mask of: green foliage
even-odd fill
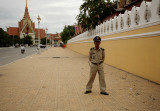
[[[16,35],[8,35],[7,32],[5,32],[1,27],[0,29],[0,47],[4,47],[13,46],[13,44],[14,42],[14,46],[16,44],[26,44],[30,45],[33,44],[32,37],[30,36],[25,36],[24,38],[20,39],[20,37]]]
[[[101,23],[102,23],[102,20],[106,17],[113,13],[115,11],[116,7],[116,2],[114,2],[114,3],[109,0],[106,0],[106,3],[105,0],[84,0],[84,2],[80,7],[80,13],[81,14],[77,15],[78,24],[81,24],[83,29],[86,30],[94,29],[95,27]]]
[[[5,47],[13,45],[13,38],[12,40],[11,36],[9,36],[1,27],[0,30],[0,47]]]
[[[67,42],[70,38],[71,40],[71,38],[75,33],[75,26],[73,25],[70,26],[69,24],[68,26],[64,26],[63,32],[61,34],[61,39],[64,44],[67,44]]]
[[[42,38],[41,39],[41,44],[46,45],[46,37]],[[47,45],[49,43],[49,39],[47,39]]]
[[[22,38],[21,42],[24,44],[32,45],[33,44],[32,37],[28,35],[26,36],[23,38]]]
[[[14,45],[17,44],[21,44],[21,40],[19,36],[15,35],[13,35],[15,36],[11,35],[12,40],[12,44],[14,39]]]

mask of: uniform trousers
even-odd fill
[[[105,92],[106,88],[106,86],[104,74],[103,63],[102,63],[98,65],[92,64],[91,62],[90,69],[90,75],[89,80],[86,86],[86,91],[91,91],[94,80],[95,80],[96,75],[97,71],[99,75],[99,80],[100,90],[101,92]]]

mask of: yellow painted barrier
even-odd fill
[[[101,47],[105,48],[106,56],[106,58],[105,63],[118,68],[126,71],[139,76],[155,82],[160,84],[160,36],[150,36],[152,37],[134,38],[128,39],[124,39],[110,40],[102,41],[101,46]],[[85,41],[89,41],[91,42],[74,43],[70,43],[68,44],[68,48],[73,50],[84,55],[88,56],[89,50],[92,47],[94,47],[94,45],[91,38],[87,40],[82,40]],[[157,31],[160,29],[160,25],[155,25],[157,26],[147,27],[145,31],[145,28],[137,30],[127,31],[129,32],[124,32],[120,34],[116,34],[122,36],[138,34],[143,33],[150,31]],[[106,37],[102,37],[102,39],[107,38],[109,38],[109,36],[104,36]],[[111,39],[113,36],[113,35],[110,35]],[[115,36],[114,34],[114,37],[118,37],[119,36]]]

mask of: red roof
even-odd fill
[[[40,29],[40,34],[40,38],[42,38],[46,37],[46,34],[44,29]],[[35,29],[35,39],[38,39],[38,31],[39,29]]]
[[[54,40],[60,40],[60,38],[61,38],[59,33],[57,34],[50,34],[50,35],[49,39]]]
[[[19,37],[19,28],[17,27],[8,27],[7,29],[7,33],[10,35],[18,35]]]

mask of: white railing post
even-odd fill
[[[140,6],[139,15],[140,13],[140,25],[143,25],[150,21],[151,14],[149,13],[151,13],[150,6],[151,8],[151,3],[144,1],[143,1]]]
[[[110,19],[110,20],[100,24],[95,27],[96,28],[82,33],[78,35],[70,40],[69,41],[69,42],[73,42],[76,41],[93,37],[99,35],[99,36],[103,36],[114,33],[128,30],[129,29],[136,28],[136,26],[141,27],[141,26],[144,27],[146,23],[147,24],[159,22],[158,23],[160,22],[160,0],[152,0],[152,2],[148,2],[144,1],[141,3],[140,7],[136,7],[134,6],[131,11],[127,11],[127,9],[124,14],[119,14],[119,15],[114,17],[114,19]]]
[[[117,29],[116,24],[117,20],[117,16],[115,16],[113,20],[113,31],[114,33]]]
[[[155,22],[160,20],[160,0],[152,0],[151,7],[151,22]]]
[[[134,27],[138,25],[139,25],[140,18],[139,15],[139,7],[136,7],[134,6],[131,11],[130,18],[131,16],[131,26],[129,27]]]

